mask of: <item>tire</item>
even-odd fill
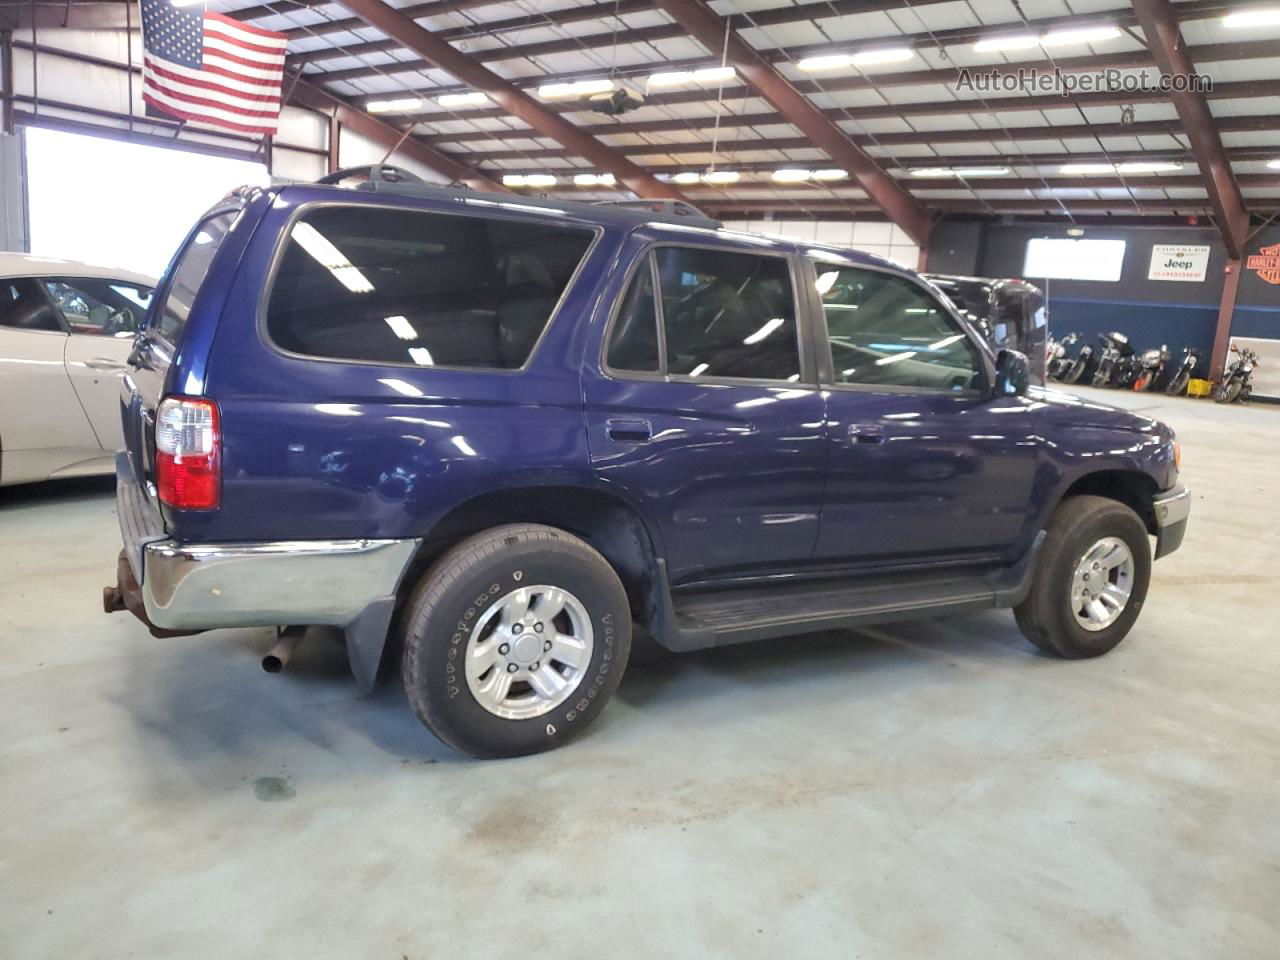
[[[1186,392],[1190,377],[1190,374],[1185,371],[1177,373],[1166,388],[1166,394],[1172,396],[1179,396]]]
[[[1240,382],[1237,380],[1230,380],[1219,385],[1214,394],[1214,400],[1218,403],[1233,403],[1239,396],[1242,389]]]
[[[1136,392],[1143,392],[1149,390],[1154,378],[1151,374],[1144,372],[1134,381],[1132,389]]]
[[[1086,363],[1082,360],[1076,360],[1061,378],[1061,382],[1069,384],[1076,384],[1082,377],[1086,368]]]
[[[619,684],[630,653],[631,613],[627,595],[615,571],[600,554],[578,538],[550,526],[517,524],[497,527],[472,537],[451,549],[424,574],[409,602],[404,624],[403,681],[408,700],[422,723],[441,740],[460,751],[482,758],[515,757],[551,749],[576,737],[599,715]],[[540,585],[568,593],[562,613],[539,630],[540,637],[569,637],[576,644],[587,643],[583,666],[575,668],[551,654],[545,663],[532,659],[549,640],[520,645],[519,639],[533,640],[537,611],[550,595],[536,590]],[[490,648],[493,666],[479,678],[470,678],[464,663],[477,647],[499,642],[507,629],[502,619],[524,603],[528,630],[512,622],[512,642]],[[552,679],[549,670],[569,689],[563,701],[541,697],[532,680],[545,685]],[[485,681],[499,683],[504,696],[518,699],[482,699]],[[515,665],[510,682],[500,674]],[[496,708],[515,715],[498,715]]]
[[[1014,608],[1016,622],[1026,638],[1044,652],[1067,659],[1092,658],[1106,653],[1119,644],[1135,623],[1145,600],[1150,579],[1151,559],[1147,530],[1132,509],[1116,501],[1092,495],[1070,497],[1059,505],[1049,522],[1046,539],[1040,550],[1030,591],[1024,601]],[[1072,597],[1074,575],[1081,560],[1105,538],[1120,541],[1129,550],[1131,565],[1128,599],[1112,622],[1099,629],[1089,630],[1078,621]]]
[[[1109,379],[1109,371],[1107,372],[1100,370],[1095,372],[1092,379],[1092,386],[1097,387],[1102,387],[1107,386]]]

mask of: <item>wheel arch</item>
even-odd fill
[[[1133,509],[1151,536],[1158,533],[1153,500],[1158,488],[1156,481],[1146,473],[1135,469],[1106,469],[1088,473],[1076,478],[1066,489],[1058,501],[1058,505],[1072,497],[1080,495],[1095,495],[1120,502]]]

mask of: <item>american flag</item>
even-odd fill
[[[286,42],[286,35],[245,24],[218,13],[206,11],[202,5],[177,6],[170,0],[140,0],[144,43],[143,98],[148,105],[170,116],[212,124],[245,133],[272,134],[277,130]]]

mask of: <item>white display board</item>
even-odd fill
[[[1191,282],[1203,282],[1206,278],[1211,247],[1207,245],[1187,245],[1153,244],[1148,279],[1156,281]]]
[[[263,164],[31,127],[26,129],[29,220],[31,254],[72,259],[159,275],[183,238],[203,212],[236,187],[246,184],[267,185],[270,178]]]
[[[1061,238],[1041,237],[1029,239],[1022,276],[1028,280],[1057,279],[1116,282],[1120,279],[1127,241],[1110,239]]]

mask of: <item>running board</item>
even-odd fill
[[[1045,535],[1042,530],[1021,559],[1013,566],[980,572],[932,572],[775,586],[725,589],[680,596],[673,600],[668,589],[659,605],[666,609],[655,610],[655,637],[670,650],[684,651],[818,631],[910,619],[935,617],[1015,605],[1024,599],[1030,587],[1035,557]]]

